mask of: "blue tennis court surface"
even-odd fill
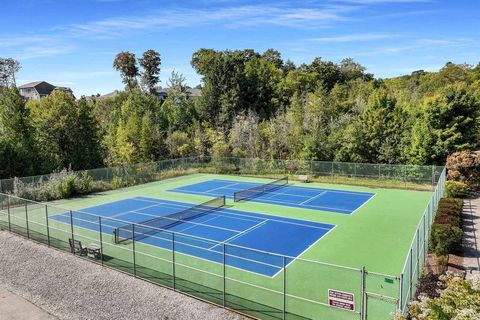
[[[251,198],[247,200],[257,202],[280,205],[308,209],[327,211],[347,214],[351,214],[375,195],[374,193],[346,191],[294,186],[287,185],[266,193]],[[233,198],[234,192],[262,185],[261,183],[246,182],[229,180],[214,179],[169,190],[168,191],[201,195],[213,197],[224,195],[229,198]]]
[[[175,248],[175,252],[181,253],[216,262],[223,263],[223,251],[226,250],[225,263],[230,266],[268,276],[273,276],[282,270],[285,263],[290,263],[331,230],[334,225],[233,210],[222,208],[187,220],[180,221],[168,227],[163,231],[152,230],[146,238],[139,238],[139,242],[170,250]],[[102,217],[102,233],[112,234],[115,229],[133,223],[140,223],[147,220],[172,214],[190,208],[193,204],[143,197],[135,197],[88,208],[72,212],[74,226],[99,231],[98,216]],[[70,223],[70,212],[49,217],[60,222]],[[281,255],[288,256],[285,262]]]

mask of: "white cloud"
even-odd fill
[[[326,37],[321,37],[308,39],[308,40],[318,42],[334,42],[338,43],[343,42],[357,42],[377,40],[385,39],[389,39],[397,37],[397,35],[384,33],[366,33],[362,34],[357,34],[345,35]]]

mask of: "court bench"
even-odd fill
[[[308,175],[299,175],[298,178],[299,181],[305,183],[309,182],[308,181]]]

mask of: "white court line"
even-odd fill
[[[223,214],[218,212],[219,210],[229,210],[224,208],[220,208],[207,214],[212,215],[216,215],[220,217],[224,217],[229,218],[246,221],[253,222],[257,222],[260,220],[258,219],[263,220],[263,218],[257,217],[251,217],[246,215],[224,212]],[[173,204],[171,204],[163,203],[165,208],[176,208],[177,205]],[[154,217],[158,217],[158,216],[146,213],[143,213],[139,212],[143,215],[148,215]],[[185,206],[185,207],[178,205],[180,207],[186,209],[191,208],[191,206]],[[243,218],[237,217],[231,217],[235,215],[237,215],[242,217]],[[154,201],[142,200],[143,201],[153,202]]]
[[[322,239],[326,236],[334,229],[338,226],[337,225],[333,225],[335,226],[329,230],[319,238],[311,244],[308,247],[295,257],[286,265],[285,266],[285,271],[287,267],[292,263],[299,258],[312,247],[315,245]],[[272,276],[272,278],[278,275],[283,269],[284,268],[280,268],[280,269],[277,273]]]
[[[253,217],[257,219],[257,220],[252,220],[252,217],[246,214],[230,212],[228,211],[232,211],[230,209],[222,208],[221,210],[225,213],[219,214],[218,212],[213,214],[215,214],[220,215],[225,217],[230,218],[230,216],[239,216],[247,218],[247,219],[236,218],[240,220],[251,221],[255,222],[259,219],[264,219],[266,218],[258,217]],[[325,227],[315,226],[307,224],[298,223],[276,219],[274,219],[275,216],[264,214],[253,212],[249,212],[257,215],[261,215],[265,216],[265,215],[269,216],[268,220],[281,223],[296,225],[313,228],[320,229],[330,229]],[[334,226],[334,225],[326,223],[320,223],[320,222],[303,219],[299,220],[300,219],[285,217],[285,219],[301,221],[302,220],[308,221],[317,224],[324,224]],[[189,192],[188,194],[193,194]],[[144,200],[147,201],[149,200]]]
[[[229,189],[229,187],[240,184],[237,182],[235,183],[228,184],[226,185],[221,187],[217,187],[212,189],[207,189],[209,190],[203,191],[209,193],[215,190],[224,189]]]
[[[173,222],[176,222],[188,224],[192,224],[195,226],[205,226],[217,229],[229,231],[234,232],[239,232],[242,230],[235,230],[216,226],[208,225],[201,223],[197,223],[192,221],[173,218],[166,216],[154,216],[135,211],[131,211],[134,213],[138,215],[145,215],[150,216],[156,218],[163,218],[169,220]],[[146,222],[144,221],[140,221],[142,222],[132,222],[129,224],[142,224]],[[209,221],[214,219],[218,217],[211,217],[213,218],[206,220]],[[157,228],[159,227],[150,226],[153,227],[153,228]],[[149,227],[148,224],[144,226]],[[179,231],[177,232],[181,232],[183,231]]]
[[[324,191],[315,196],[299,204],[302,205],[303,205],[316,199],[317,199],[325,194],[326,194],[327,191]]]
[[[201,223],[194,223],[192,222],[190,223],[194,225],[189,226],[186,228],[179,230],[178,231],[183,233],[186,230],[194,228],[194,227],[203,226],[216,228],[222,230],[230,231],[236,233],[240,231],[236,230],[218,227],[206,224],[204,224],[205,222],[213,220],[219,217],[213,217],[211,218],[206,220]],[[181,220],[178,222],[183,223],[187,223],[191,221]],[[214,241],[216,241],[215,239]]]
[[[236,239],[242,236],[259,227],[266,224],[269,220],[267,219],[263,221],[237,234],[223,241],[222,240],[222,245],[227,243],[234,239]],[[217,244],[216,246],[218,245],[220,245],[221,244]],[[212,247],[213,249],[215,246]]]
[[[376,193],[372,196],[366,201],[361,205],[355,209],[355,210],[350,213],[353,214],[366,204],[376,196],[377,195]]]

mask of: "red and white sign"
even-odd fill
[[[355,311],[355,304],[354,295],[355,294],[331,289],[328,289],[328,301],[329,305],[334,307],[343,309],[351,311]]]

